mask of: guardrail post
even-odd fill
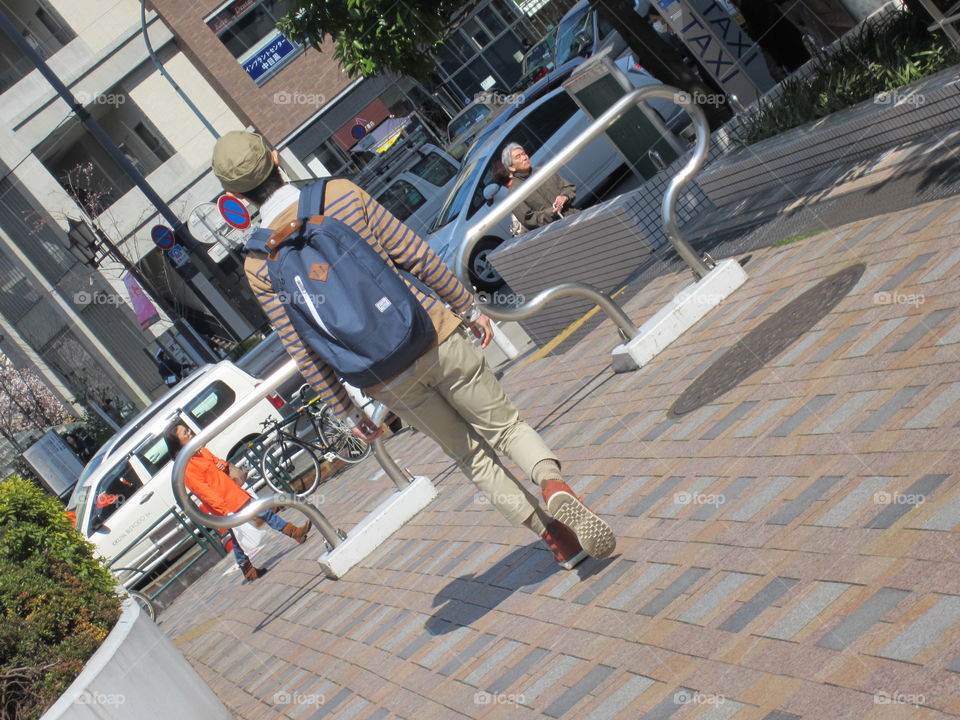
[[[218,529],[230,529],[251,520],[264,511],[273,507],[291,507],[303,513],[316,527],[329,547],[335,548],[343,541],[343,533],[335,528],[317,507],[291,494],[276,494],[252,500],[237,512],[223,516],[210,515],[201,511],[191,499],[185,485],[185,471],[190,458],[206,443],[296,373],[297,367],[294,361],[290,360],[258,386],[251,394],[193,437],[179,452],[175,461],[172,475],[174,496],[184,513],[192,520],[201,525]]]
[[[656,347],[653,356],[675,337],[675,327],[686,329],[703,314],[688,310],[698,304],[709,310],[747,278],[738,264],[734,270],[728,262],[712,270],[690,245],[680,232],[676,208],[680,192],[699,172],[707,158],[710,134],[706,116],[690,95],[668,85],[650,85],[637,89],[623,96],[515,191],[499,202],[468,232],[458,248],[454,268],[461,282],[468,288],[472,286],[469,277],[468,262],[476,242],[501,220],[508,215],[552,175],[557,172],[587,145],[618,120],[632,106],[653,98],[672,100],[691,116],[696,132],[696,141],[691,158],[673,178],[665,194],[661,210],[665,233],[679,255],[688,264],[699,281],[715,276],[710,282],[699,289],[718,299],[712,305],[700,298],[686,304],[682,323],[667,323],[671,329],[664,334],[662,318],[658,319],[658,328],[651,332],[649,322],[639,329],[612,297],[593,286],[577,282],[562,283],[542,291],[527,303],[514,307],[484,302],[479,295],[476,302],[490,318],[501,320],[519,320],[533,315],[558,298],[573,296],[583,297],[596,303],[616,325],[625,342],[614,351],[613,366],[617,372],[638,369],[653,355],[638,346],[649,339]],[[717,274],[722,275],[722,281],[717,281]]]

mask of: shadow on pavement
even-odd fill
[[[556,405],[553,410],[538,422],[534,428],[539,432],[543,432],[552,426],[555,422],[575,408],[595,391],[611,380],[615,375],[608,364],[593,376],[586,379]],[[601,382],[595,383],[600,377],[607,375]],[[582,392],[588,388],[589,392]]]
[[[552,553],[537,542],[527,547],[518,548],[479,575],[469,574],[454,579],[438,592],[432,604],[438,610],[425,622],[425,629],[432,635],[442,635],[476,622],[521,588],[527,587],[534,589],[556,574],[575,573],[581,582],[603,571],[616,557],[603,560],[589,558],[572,571],[563,570],[554,560]]]
[[[316,566],[318,575],[300,587],[291,587],[292,595],[283,600],[254,627],[253,632],[258,632],[264,629],[306,595],[317,587],[327,577],[321,573],[319,566]],[[254,565],[264,568],[268,573],[277,571],[277,565],[280,560],[294,551],[302,549],[302,545],[292,545],[292,546],[280,549],[267,558],[255,557]],[[257,581],[243,583],[255,591]]]

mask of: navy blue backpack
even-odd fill
[[[271,283],[302,342],[334,369],[342,379],[360,388],[376,385],[405,370],[435,342],[436,334],[431,318],[393,266],[389,264],[356,232],[344,223],[326,216],[321,223],[308,223],[306,219],[323,214],[324,179],[301,190],[297,216],[301,227],[276,245],[269,242],[275,231],[263,227],[251,236],[246,248],[268,253],[267,267]]]

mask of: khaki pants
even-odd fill
[[[375,399],[385,404],[405,422],[433,439],[456,461],[467,476],[513,524],[520,525],[533,513],[539,502],[502,464],[496,451],[502,452],[511,458],[529,478],[535,464],[544,459],[558,460],[536,431],[519,419],[519,414],[486,364],[482,354],[466,336],[462,328],[415,361],[412,372],[406,373],[386,387],[367,391]]]

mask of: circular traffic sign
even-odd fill
[[[151,238],[158,247],[163,250],[168,250],[174,246],[175,240],[175,236],[173,230],[167,226],[158,224],[151,229]]]
[[[238,229],[244,229],[250,226],[250,216],[246,207],[241,201],[227,195],[223,195],[218,199],[217,206],[223,219],[231,226]]]
[[[354,139],[359,140],[363,139],[367,133],[366,134],[366,129],[363,125],[358,123],[353,126],[350,131],[351,135]]]
[[[216,244],[219,240],[218,236],[222,237],[232,229],[226,224],[215,203],[209,202],[197,205],[191,212],[187,221],[187,225],[190,232],[197,241],[204,244]]]

